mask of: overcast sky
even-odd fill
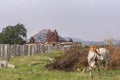
[[[21,23],[25,25],[25,26],[28,31],[27,33],[28,37],[32,36],[40,31],[40,30],[45,29],[52,29],[52,30],[56,29],[61,36],[66,37],[75,37],[80,38],[84,40],[93,40],[91,41],[104,40],[110,38],[120,39],[120,0],[0,0],[0,32],[2,31],[3,27],[5,27],[9,25],[16,25],[17,23]]]

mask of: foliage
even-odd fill
[[[119,47],[115,48],[110,48],[112,47],[108,48],[111,50],[110,56],[109,65],[108,67],[111,69],[120,69],[120,48]]]
[[[65,52],[66,53],[59,58],[57,59],[56,60],[54,63],[51,63],[45,66],[48,67],[46,68],[59,70],[66,71],[71,71],[80,67],[82,68],[83,67],[87,66],[87,51],[88,53],[87,49],[84,49],[79,46],[72,46],[70,49]]]
[[[35,43],[35,41],[34,37],[31,37],[30,39],[30,43]]]
[[[90,48],[80,48],[76,46],[71,47],[69,50],[66,51],[64,55],[62,55],[57,59],[56,59],[54,63],[47,64],[46,66],[48,69],[57,70],[68,71],[72,71],[78,68],[82,69],[84,67],[88,66],[87,58],[88,50]],[[110,58],[108,63],[108,67],[109,71],[110,69],[114,70],[113,69],[115,70],[116,69],[120,69],[120,64],[119,66],[120,62],[120,47],[114,47],[110,45],[109,45],[104,48],[107,48],[110,53]]]
[[[21,44],[25,43],[26,36],[27,30],[26,30],[24,25],[19,23],[14,26],[8,26],[5,28],[3,28],[2,32],[0,34],[0,43],[5,44]]]

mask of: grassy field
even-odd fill
[[[49,60],[48,58],[54,58],[55,56],[59,56],[61,55],[61,51],[57,51],[59,52],[47,54],[43,54],[36,56],[31,56],[19,57],[11,58],[9,63],[15,64],[16,66],[16,68],[15,69],[7,68],[1,68],[0,71],[0,80],[99,80],[96,71],[94,71],[94,75],[95,75],[93,79],[88,76],[89,75],[88,72],[83,73],[75,71],[71,72],[58,71],[54,70],[49,70],[45,68],[45,65],[51,62]],[[102,76],[102,79],[100,79],[101,80],[120,80],[120,70],[109,70],[107,76]]]

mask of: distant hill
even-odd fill
[[[66,37],[62,37],[67,41],[69,41],[71,38],[73,41],[74,42],[86,42],[82,39],[78,38]]]
[[[46,40],[46,36],[48,31],[48,29],[44,29],[38,32],[38,33],[33,36],[36,42],[44,42]]]
[[[33,36],[36,42],[45,42],[48,31],[48,29],[44,29],[38,32],[38,33]],[[58,34],[59,36],[59,41],[64,42],[62,41],[66,41],[66,39],[62,37]]]
[[[107,44],[107,43],[106,39],[105,41],[86,41],[82,39],[78,38],[67,37],[63,37],[59,35],[59,34],[58,32],[59,38],[60,43],[61,42],[68,41],[71,39],[74,41],[72,42],[80,42],[84,45],[103,45]],[[33,36],[36,42],[45,42],[47,33],[48,33],[48,29],[44,29],[38,32],[38,33]],[[113,39],[112,40],[113,44],[116,45],[120,44],[120,41]]]

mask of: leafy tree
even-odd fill
[[[5,28],[3,28],[2,32],[0,34],[0,43],[3,44],[24,44],[25,42],[26,36],[27,38],[26,32],[27,34],[27,30],[23,24],[17,23],[19,24],[17,24],[14,26],[8,26]]]
[[[31,37],[30,39],[30,43],[35,43],[35,41],[34,37]]]

